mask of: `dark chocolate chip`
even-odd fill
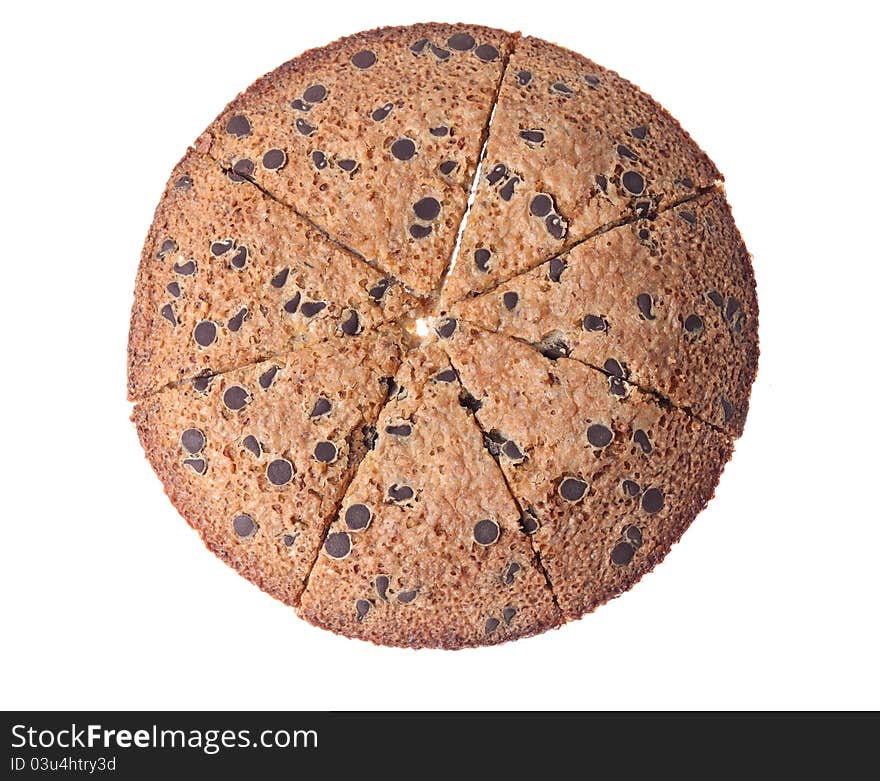
[[[723,298],[719,292],[712,290],[714,291],[710,291],[706,294],[708,299],[718,307],[722,307],[724,302]]]
[[[302,98],[309,103],[314,104],[322,102],[327,97],[327,90],[325,86],[320,84],[316,84],[308,87],[304,92]]]
[[[369,68],[376,63],[377,59],[376,55],[373,51],[367,50],[362,50],[351,57],[351,63],[357,68],[362,70]]]
[[[682,210],[678,212],[679,217],[688,223],[692,225],[696,224],[696,216],[693,212]]]
[[[180,440],[182,446],[189,454],[196,454],[202,451],[206,443],[206,439],[204,434],[200,429],[190,428],[182,432]]]
[[[317,127],[310,124],[301,118],[297,118],[295,122],[295,126],[297,130],[301,135],[308,136],[312,135],[316,131]]]
[[[235,411],[241,410],[248,403],[249,395],[245,388],[237,385],[232,385],[225,390],[223,396],[224,405],[229,409]]]
[[[613,358],[608,358],[603,365],[604,371],[615,377],[624,379],[629,375],[625,364],[622,363]]]
[[[298,291],[296,291],[292,298],[287,301],[284,305],[284,309],[288,314],[292,314],[296,313],[298,309],[301,302],[301,293]]]
[[[195,377],[192,381],[192,386],[197,393],[203,394],[207,392],[213,379],[213,375],[202,375],[204,376]]]
[[[653,514],[658,512],[664,507],[664,496],[660,489],[652,487],[647,489],[643,494],[641,502],[642,509],[649,513]]]
[[[429,42],[427,38],[422,38],[415,42],[410,46],[410,51],[414,54],[421,54]]]
[[[558,215],[554,213],[549,215],[545,218],[545,226],[547,230],[554,239],[560,240],[566,237],[567,231],[567,223]]]
[[[466,33],[457,33],[448,38],[447,44],[450,49],[457,51],[467,51],[474,47],[475,41],[471,35]]]
[[[474,414],[480,410],[483,406],[482,401],[478,399],[468,391],[463,389],[459,395],[459,404],[464,408]]]
[[[640,140],[644,140],[647,136],[648,131],[648,127],[643,125],[632,128],[629,132],[631,136]]]
[[[281,288],[285,285],[289,275],[289,267],[284,267],[272,277],[270,284],[276,288]]]
[[[641,317],[647,320],[652,320],[657,319],[653,313],[653,297],[647,293],[640,293],[637,297],[636,301]]]
[[[410,235],[415,239],[420,239],[425,238],[432,233],[432,226],[425,226],[418,224],[411,224],[409,231]]]
[[[583,498],[589,485],[584,481],[578,478],[572,477],[565,477],[559,485],[558,492],[561,498],[569,502],[578,502]]]
[[[237,270],[240,270],[244,268],[247,262],[249,255],[249,249],[245,246],[239,246],[231,257],[230,262],[231,267]]]
[[[484,632],[487,637],[496,631],[500,624],[500,621],[496,618],[492,617],[487,619],[484,626]]]
[[[343,319],[340,328],[343,334],[347,336],[355,336],[361,333],[363,329],[358,311],[351,309],[347,313],[343,313]]]
[[[247,178],[253,175],[255,168],[253,161],[248,158],[243,158],[235,162],[232,169],[233,173],[241,179]]]
[[[487,175],[487,180],[490,185],[494,185],[507,176],[508,170],[506,166],[502,163],[497,163],[490,171]]]
[[[439,336],[444,339],[450,338],[454,333],[457,327],[457,323],[456,319],[449,317],[451,318],[446,318],[440,322],[436,329]]]
[[[641,429],[637,429],[633,434],[633,440],[635,444],[637,444],[645,455],[650,455],[653,451],[653,446],[646,432]]]
[[[635,553],[635,548],[628,542],[620,542],[612,549],[610,557],[612,563],[619,566],[623,566],[630,563]]]
[[[474,51],[477,58],[484,62],[488,62],[493,61],[498,58],[499,54],[498,50],[493,46],[486,44],[478,45]]]
[[[204,347],[208,347],[215,341],[217,334],[217,327],[214,322],[207,320],[203,320],[195,326],[193,334],[194,339],[199,346]]]
[[[502,617],[504,621],[505,625],[509,625],[517,613],[516,609],[511,606],[506,606],[502,611]]]
[[[413,207],[413,211],[419,219],[426,221],[432,221],[439,215],[441,206],[438,200],[432,197],[425,197],[416,202]]]
[[[355,604],[356,616],[356,620],[361,623],[366,617],[373,605],[368,600],[362,599],[358,599]]]
[[[723,395],[719,396],[719,401],[722,408],[723,415],[723,419],[725,423],[729,422],[733,416],[734,412],[734,408],[731,402]]]
[[[414,601],[418,593],[419,592],[415,589],[400,592],[397,597],[398,602],[402,604],[409,604]]]
[[[177,319],[173,308],[171,304],[166,304],[161,307],[160,312],[161,316],[169,322],[176,327],[177,323]]]
[[[593,75],[586,75],[584,78],[587,83],[592,87],[598,86],[600,82],[599,78]]]
[[[608,330],[608,321],[603,317],[598,315],[588,314],[583,319],[582,324],[583,330],[590,332],[604,332]]]
[[[374,582],[374,586],[378,595],[382,600],[387,601],[387,590],[390,584],[388,576],[380,575],[375,578]]]
[[[184,174],[177,179],[175,183],[175,189],[181,189],[185,190],[191,188],[193,184],[192,178],[188,175]]]
[[[358,503],[350,506],[345,513],[345,521],[346,525],[350,530],[357,531],[363,531],[369,526],[372,518],[372,511],[367,505]]]
[[[332,409],[332,403],[325,397],[321,396],[316,401],[310,413],[310,418],[317,418],[328,414]]]
[[[409,161],[415,154],[416,149],[415,144],[411,139],[403,137],[396,140],[391,147],[391,154],[397,159],[403,161]]]
[[[233,249],[235,245],[234,239],[226,239],[223,240],[212,242],[210,246],[210,251],[213,256],[220,257]]]
[[[647,241],[650,237],[650,232],[647,228],[642,228],[638,230],[637,235],[640,241]]]
[[[279,170],[283,168],[287,160],[286,154],[283,149],[273,148],[265,152],[261,161],[264,168],[268,170]]]
[[[510,460],[515,463],[522,463],[526,457],[517,444],[513,440],[508,440],[501,446],[501,452]]]
[[[296,110],[305,112],[309,111],[311,107],[306,103],[300,99],[296,99],[291,102],[291,107]]]
[[[489,266],[489,261],[491,257],[491,252],[487,249],[481,248],[474,251],[474,261],[478,271],[485,273],[488,272]]]
[[[508,291],[503,294],[502,300],[504,308],[509,311],[515,309],[519,301],[519,297],[517,293],[513,291]]]
[[[525,70],[520,70],[516,75],[517,80],[518,84],[522,87],[527,86],[531,82],[532,78],[532,72]]]
[[[242,138],[251,134],[251,126],[247,118],[243,115],[236,115],[231,117],[226,126],[226,132],[238,138]]]
[[[343,159],[337,161],[338,166],[343,170],[349,173],[357,169],[358,165],[357,161],[352,159]]]
[[[181,294],[181,289],[179,283],[175,281],[171,281],[166,287],[166,291],[175,298],[179,298]]]
[[[684,328],[687,333],[692,334],[696,334],[702,331],[704,326],[702,318],[696,314],[689,314],[684,321]]]
[[[535,345],[544,357],[554,361],[562,357],[567,357],[570,353],[570,349],[566,342],[559,337],[550,337]]]
[[[178,244],[172,239],[165,239],[156,254],[157,259],[162,259],[168,254],[178,250]]]
[[[509,202],[515,193],[515,187],[520,181],[519,177],[513,176],[505,183],[499,191],[499,195],[504,201]]]
[[[729,297],[724,311],[724,317],[727,322],[731,322],[740,309],[740,305],[737,299],[733,297]]]
[[[233,520],[233,528],[236,534],[240,537],[245,538],[253,536],[257,529],[257,525],[251,516],[244,514],[236,516]]]
[[[500,432],[496,429],[492,428],[489,432],[483,434],[484,445],[489,452],[494,457],[498,457],[501,452],[501,447],[508,439]]]
[[[559,258],[554,258],[549,261],[548,274],[549,279],[553,282],[558,283],[560,282],[561,276],[567,267],[567,262]]]
[[[530,204],[530,213],[535,216],[542,218],[546,217],[553,210],[553,202],[549,195],[543,194],[537,194],[532,200]]]
[[[351,541],[349,535],[345,532],[335,532],[329,534],[324,544],[324,550],[328,556],[334,559],[343,559],[350,553],[351,547]]]
[[[321,441],[316,444],[313,453],[314,457],[318,462],[325,463],[331,463],[336,460],[338,452],[337,447],[332,442],[326,441]]]
[[[682,186],[687,189],[693,189],[694,187],[693,181],[688,177],[682,177],[684,178],[676,179],[674,183]]]
[[[227,326],[230,331],[235,332],[239,331],[243,324],[244,320],[248,313],[248,308],[242,308],[228,321]]]
[[[262,454],[262,448],[258,440],[252,435],[247,435],[242,442],[243,446],[255,456],[258,457]]]
[[[379,122],[384,120],[390,114],[394,107],[393,103],[389,102],[375,109],[371,114],[371,118],[375,121]]]
[[[596,184],[603,193],[607,194],[607,177],[601,174],[595,175]]]
[[[278,367],[272,366],[260,375],[259,380],[259,384],[263,390],[267,390],[271,385],[278,371]]]
[[[390,425],[385,427],[385,432],[391,435],[402,437],[409,437],[412,433],[412,426],[408,424],[402,424],[398,425]]]
[[[436,137],[444,137],[449,133],[449,129],[446,125],[441,125],[433,128],[429,128],[429,133]]]
[[[641,489],[637,482],[630,479],[626,479],[622,481],[621,486],[624,494],[629,497],[633,497],[638,496],[641,491]]]
[[[621,180],[625,189],[634,195],[639,195],[643,193],[645,189],[645,181],[642,175],[635,171],[630,170],[625,172],[622,176]]]
[[[614,396],[621,397],[621,398],[627,396],[628,391],[625,382],[622,378],[611,376],[613,377],[609,377],[609,393]]]
[[[437,382],[448,383],[456,382],[458,378],[455,370],[451,368],[449,369],[443,370],[435,375],[433,379]]]
[[[541,144],[544,140],[544,133],[539,130],[522,130],[519,134],[522,139],[531,144]]]
[[[207,461],[203,458],[192,458],[188,459],[185,459],[183,463],[199,475],[204,475],[207,470]]]
[[[289,548],[293,546],[299,536],[298,532],[294,534],[286,534],[282,536],[282,541],[285,546]]]
[[[431,51],[439,60],[444,61],[449,59],[450,55],[449,51],[436,46],[436,45],[431,44]]]
[[[565,84],[561,82],[557,82],[550,86],[551,91],[561,94],[566,95],[570,95],[574,91]]]
[[[386,279],[381,279],[369,290],[368,295],[375,302],[380,302],[390,287],[390,280]]]
[[[486,519],[480,521],[474,526],[473,533],[474,538],[477,543],[482,546],[487,546],[496,542],[500,535],[500,529],[498,525],[494,520]]]
[[[639,156],[628,147],[621,144],[617,146],[616,150],[619,155],[630,160],[635,161],[639,161]]]
[[[523,532],[530,535],[535,533],[540,528],[540,524],[536,513],[533,508],[527,506],[523,511],[519,520],[519,525]]]
[[[328,163],[325,155],[321,150],[316,150],[311,153],[311,157],[313,164],[318,170],[322,170],[327,167]]]
[[[192,259],[183,263],[176,263],[171,267],[175,273],[182,276],[192,276],[196,271],[196,264]]]
[[[327,307],[327,303],[322,301],[309,301],[302,303],[300,311],[303,316],[307,318],[310,318],[316,315]]]
[[[283,457],[272,461],[267,465],[266,472],[267,479],[272,485],[279,486],[283,486],[290,482],[294,472],[292,463]]]
[[[394,483],[388,489],[388,497],[394,502],[404,502],[408,501],[414,497],[414,491],[409,485],[401,485]]]
[[[454,170],[458,167],[458,163],[453,160],[448,160],[440,164],[439,169],[441,173],[445,176],[451,175]]]
[[[587,441],[594,447],[599,448],[603,448],[610,444],[613,438],[613,433],[611,429],[602,424],[595,423],[590,425],[587,431]]]
[[[629,525],[624,531],[624,535],[634,547],[638,548],[642,545],[643,539],[642,533],[640,528],[634,525]]]
[[[511,585],[514,583],[516,574],[523,568],[516,562],[511,562],[505,570],[502,576],[502,582],[506,585]]]

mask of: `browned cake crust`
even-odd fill
[[[361,32],[283,64],[233,100],[173,170],[145,242],[137,276],[128,347],[128,392],[141,444],[174,505],[218,557],[311,622],[340,634],[384,645],[457,649],[527,637],[581,616],[632,586],[661,560],[710,499],[745,421],[758,358],[758,309],[751,261],[709,160],[663,108],[618,75],[551,43],[472,25],[428,24]],[[434,331],[415,336],[418,316]]]

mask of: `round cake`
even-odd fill
[[[710,498],[744,424],[758,357],[758,312],[751,260],[735,225],[714,164],[665,110],[630,82],[577,54],[538,39],[472,25],[425,24],[363,32],[290,60],[237,96],[191,146],[171,174],[142,251],[129,334],[128,392],[142,446],[173,504],[217,556],[310,622],[341,634],[393,646],[456,648],[500,643],[563,625],[628,589],[665,556]]]

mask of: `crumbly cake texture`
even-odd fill
[[[427,24],[362,32],[289,61],[235,98],[199,140],[197,146],[326,228],[332,235],[424,295],[434,292],[450,260],[513,35],[501,31],[468,25]]]
[[[128,347],[128,393],[140,442],[173,504],[219,558],[318,627],[384,645],[457,649],[527,637],[576,619],[629,588],[662,559],[711,497],[744,424],[758,357],[758,310],[752,266],[711,162],[663,108],[627,81],[578,55],[537,39],[470,25],[427,24],[362,32],[291,60],[238,96],[197,140],[172,172],[144,245],[136,281]]]

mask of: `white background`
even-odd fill
[[[876,366],[880,301],[876,19],[867,16],[870,3],[540,2],[249,2],[152,2],[139,4],[18,3],[3,10],[2,225],[2,478],[0,708],[824,708],[880,706],[878,627],[880,524]],[[497,648],[452,652],[385,650],[311,628],[212,557],[170,505],[140,450],[125,397],[125,350],[130,301],[140,248],[168,173],[186,147],[240,88],[300,51],[366,28],[428,18],[518,29],[566,45],[638,82],[676,116],[724,171],[734,213],[754,257],[761,308],[761,365],[748,426],[710,507],[661,566],[633,591],[560,631]]]

